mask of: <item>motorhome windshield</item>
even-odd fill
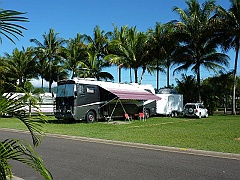
[[[74,96],[74,84],[61,84],[63,85],[59,85],[57,89],[57,97],[65,97]]]

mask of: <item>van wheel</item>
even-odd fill
[[[92,123],[96,121],[96,116],[94,112],[93,111],[89,111],[86,116],[86,120],[88,123]]]
[[[201,113],[199,113],[199,117],[197,118],[201,119]]]

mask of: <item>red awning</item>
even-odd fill
[[[129,86],[129,89],[119,88],[105,87],[101,87],[103,88],[110,92],[114,94],[121,99],[141,100],[160,100],[161,98],[143,89],[139,89]]]

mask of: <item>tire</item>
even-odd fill
[[[200,112],[198,118],[201,119],[201,114]]]
[[[178,112],[175,111],[174,116],[177,117],[178,117]]]
[[[194,111],[193,108],[189,108],[188,110],[189,114],[193,114]]]
[[[86,119],[87,123],[91,123],[96,122],[96,115],[93,111],[89,111],[86,116]]]

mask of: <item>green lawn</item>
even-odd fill
[[[236,140],[240,137],[240,116],[222,115],[215,115],[207,118],[197,119],[181,118],[155,117],[151,118],[144,122],[142,121],[136,120],[129,124],[115,123],[116,124],[102,122],[90,124],[84,123],[73,123],[71,124],[56,120],[51,116],[47,118],[50,122],[44,126],[43,130],[47,133],[53,133],[96,138],[107,139],[130,142],[134,142],[150,144],[183,148],[187,148],[224,152],[236,153],[240,154],[240,140]],[[18,120],[13,118],[0,118],[0,128],[5,128],[26,129],[22,123]]]

